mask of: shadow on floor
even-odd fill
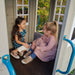
[[[10,59],[13,66],[15,70],[16,74],[17,75],[52,75],[53,68],[54,64],[54,60],[46,63],[41,61],[37,58],[36,58],[30,63],[26,65],[23,65],[21,62],[21,61],[23,58],[22,57],[18,60],[14,59],[11,55],[10,58]]]

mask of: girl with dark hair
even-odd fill
[[[14,58],[19,59],[20,57],[18,54],[18,52],[21,53],[21,57],[22,56],[24,51],[28,51],[30,46],[26,43],[26,32],[25,28],[26,20],[24,18],[20,17],[18,17],[17,19],[16,17],[14,28],[13,26],[12,37],[12,41],[15,48],[16,49],[12,51],[11,54]]]

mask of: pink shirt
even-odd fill
[[[35,50],[34,52],[39,59],[45,62],[47,62],[54,59],[56,54],[57,47],[57,43],[54,36],[50,36],[48,37],[44,35],[42,37],[34,41],[36,45],[36,47],[39,46],[41,48],[39,50]]]

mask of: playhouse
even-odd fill
[[[24,74],[29,75],[68,75],[71,71],[75,69],[75,42],[74,40],[72,44],[71,39],[72,41],[75,37],[75,5],[75,0],[51,0],[50,1],[49,15],[48,20],[50,22],[56,20],[58,22],[59,26],[59,38],[58,36],[59,41],[56,55],[56,59],[47,63],[44,63],[42,62],[38,59],[36,59],[31,63],[27,65],[22,65],[20,62],[20,60],[17,61],[11,57],[9,52],[13,49],[13,46],[11,40],[11,34],[12,30],[16,17],[21,16],[19,17],[24,17],[26,19],[26,23],[27,39],[28,43],[30,43],[34,40],[42,36],[43,34],[36,32],[36,27],[38,23],[38,19],[39,20],[37,15],[38,5],[38,0],[0,0],[0,74],[3,75],[26,75]],[[61,12],[62,9],[65,12]],[[70,44],[66,43],[69,42]],[[75,75],[75,73],[72,74]],[[44,1],[46,0],[42,0]],[[65,3],[63,2],[65,1]],[[9,66],[10,64],[10,68]],[[12,72],[10,71],[12,70]],[[10,63],[7,63],[8,62]],[[11,70],[10,69],[11,67]]]

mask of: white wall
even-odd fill
[[[9,53],[8,41],[7,32],[6,17],[5,10],[5,0],[0,0],[0,57],[2,57],[4,55]]]
[[[75,13],[75,0],[68,0],[68,4],[65,15],[64,22],[63,23],[64,27],[62,27],[62,31],[61,36],[59,41],[60,42],[58,43],[62,45],[59,45],[57,55],[56,60],[56,64],[55,62],[56,70],[54,67],[54,72],[56,72],[57,69],[60,69],[62,71],[66,71],[70,60],[70,58],[72,51],[71,47],[67,47],[67,42],[64,41],[63,38],[64,35],[67,35],[67,37],[65,38],[69,39],[70,38],[70,34],[72,29],[74,19]],[[74,59],[71,70],[69,71],[72,71],[75,67],[75,57]],[[58,72],[56,73],[53,73],[53,75],[63,75]],[[70,3],[70,4],[69,5],[69,3]],[[64,26],[64,24],[65,24],[65,25]],[[61,38],[62,38],[62,39],[61,40]]]
[[[5,0],[5,4],[6,16],[7,28],[8,36],[8,40],[9,48],[13,48],[12,45],[11,38],[11,34],[13,26],[15,21],[16,15],[16,0]]]

